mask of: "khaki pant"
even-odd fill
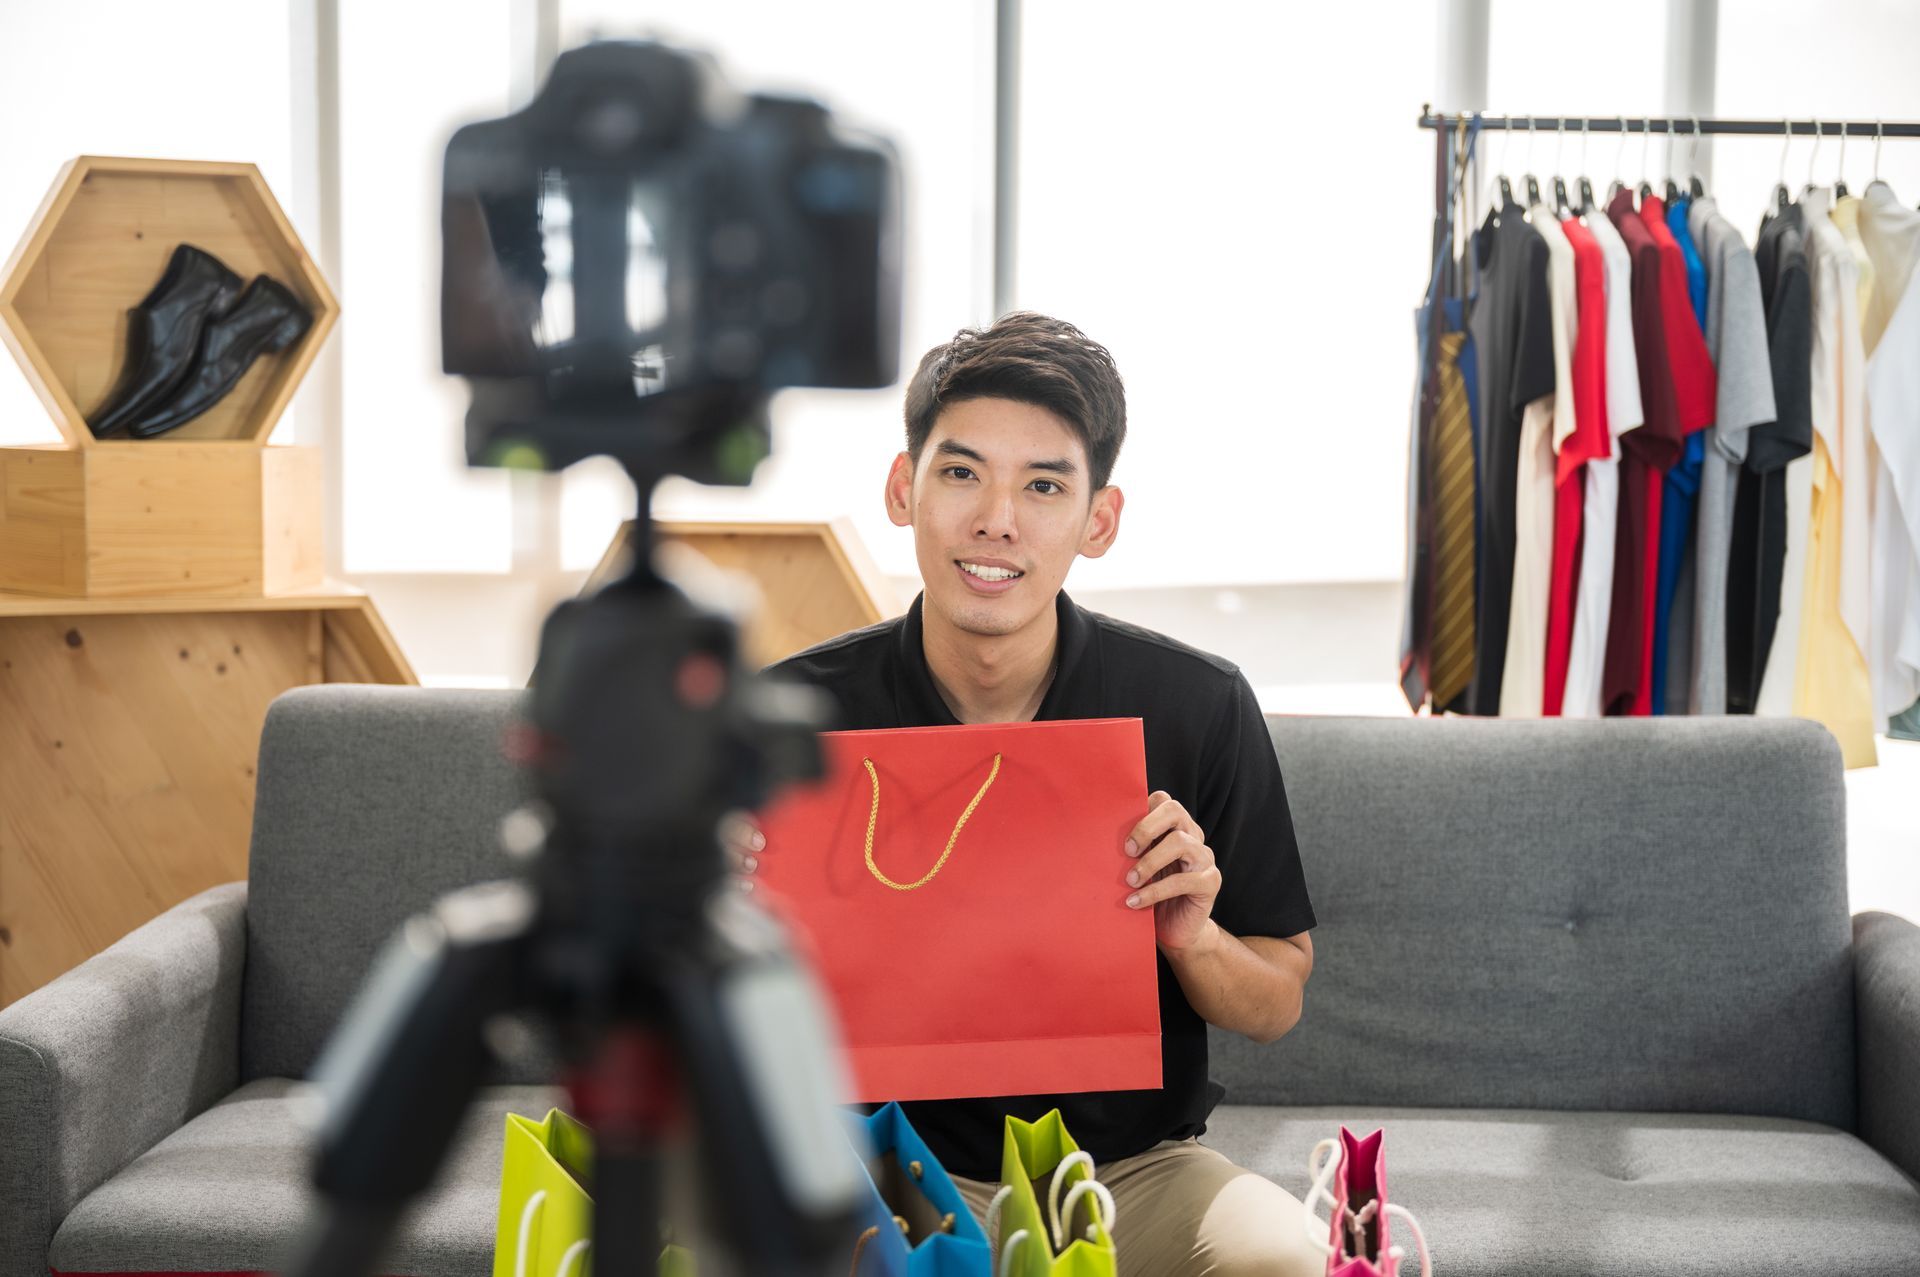
[[[1097,1166],[1097,1177],[1112,1193],[1117,1211],[1114,1232],[1122,1277],[1324,1277],[1327,1259],[1307,1238],[1303,1204],[1265,1177],[1240,1168],[1219,1153],[1190,1139],[1164,1142],[1146,1153]],[[984,1227],[985,1212],[998,1186],[954,1176],[954,1182]]]

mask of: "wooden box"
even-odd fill
[[[758,607],[744,621],[742,643],[746,660],[763,667],[840,634],[898,616],[905,610],[887,579],[880,573],[850,520],[843,517],[828,521],[767,523],[656,520],[655,530],[662,543],[673,543],[695,552],[712,565],[752,581],[758,596]],[[628,569],[634,525],[624,522],[582,591],[590,594]]]
[[[368,597],[340,586],[253,599],[61,599],[0,593],[0,1006],[27,994],[196,891],[246,876],[261,727],[272,699],[293,687],[332,682],[411,684],[415,675]]]
[[[0,590],[56,595],[252,597],[318,585],[323,561],[320,464],[313,450],[264,445],[340,313],[338,303],[253,164],[80,156],[64,167],[0,277],[0,332],[64,437],[64,446],[0,448]],[[112,392],[127,354],[128,313],[146,297],[183,241],[212,253],[245,280],[264,273],[293,291],[314,315],[306,335],[286,351],[260,356],[224,398],[200,416],[158,438],[96,440],[85,421]]]
[[[323,578],[321,457],[317,449],[230,443],[172,443],[156,440],[78,448],[24,447],[0,449],[0,591],[75,597],[253,597],[317,587]]]

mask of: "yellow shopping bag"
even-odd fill
[[[1002,1182],[987,1214],[986,1231],[996,1259],[996,1271],[1006,1277],[1117,1277],[1113,1196],[1094,1178],[1092,1157],[1078,1149],[1056,1109],[1032,1124],[1009,1115],[1004,1126]],[[1040,1196],[1044,1192],[1048,1204],[1043,1217]]]
[[[584,1126],[556,1108],[538,1121],[520,1114],[507,1114],[493,1277],[587,1277],[591,1270],[590,1255],[594,1205],[589,1191],[593,1140]]]
[[[593,1143],[587,1128],[557,1108],[538,1121],[515,1113],[507,1116],[493,1277],[586,1277],[591,1272],[590,1253],[594,1209],[590,1191]],[[658,1277],[697,1277],[693,1256],[685,1248],[669,1245],[658,1260]]]

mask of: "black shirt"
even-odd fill
[[[1767,219],[1756,242],[1755,253],[1767,326],[1776,409],[1775,421],[1752,427],[1745,466],[1739,475],[1730,545],[1727,614],[1728,713],[1754,713],[1779,619],[1788,531],[1786,466],[1812,449],[1811,384],[1812,319],[1803,209],[1794,204]]]
[[[1516,489],[1522,421],[1526,405],[1555,390],[1547,244],[1516,203],[1509,201],[1494,222],[1492,215],[1475,237],[1482,275],[1470,325],[1479,362],[1480,430],[1477,460],[1480,521],[1476,558],[1475,672],[1468,696],[1471,713],[1498,715],[1508,633],[1516,542]]]
[[[1078,607],[1063,591],[1057,597],[1058,640],[1056,674],[1035,717],[1040,720],[1141,717],[1149,790],[1163,790],[1185,806],[1205,835],[1223,878],[1212,916],[1230,935],[1286,937],[1315,926],[1278,762],[1257,700],[1237,665],[1161,635]],[[1034,1120],[1057,1106],[1076,1141],[1100,1163],[1144,1152],[1161,1141],[1199,1135],[1218,1094],[1209,1088],[1206,1028],[1162,955],[1158,967],[1164,1082],[1160,1090],[912,1102],[902,1106],[918,1132],[950,1172],[977,1180],[999,1180],[1004,1116]],[[932,680],[923,646],[922,595],[903,617],[840,636],[772,666],[770,670],[835,692],[843,712],[838,726],[849,731],[958,724]]]

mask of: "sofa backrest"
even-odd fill
[[[277,698],[268,712],[261,743],[250,859],[248,934],[241,1023],[241,1080],[305,1074],[359,988],[376,953],[405,919],[448,891],[515,872],[498,842],[498,823],[526,792],[517,771],[501,755],[502,734],[519,710],[518,693],[334,685],[297,689]]]
[[[1268,1048],[1215,1032],[1212,1069],[1233,1102],[1723,1112],[1796,1117],[1850,1126],[1853,1106],[1852,968],[1844,854],[1844,791],[1837,747],[1823,728],[1800,720],[1522,721],[1271,718],[1316,915],[1315,965],[1300,1026]],[[241,1078],[304,1075],[358,988],[374,955],[405,918],[449,890],[511,873],[496,826],[525,790],[499,745],[522,700],[518,693],[327,686],[290,691],[269,710],[258,769],[241,1035]]]
[[[1299,1026],[1268,1048],[1215,1030],[1211,1063],[1231,1102],[1663,1111],[1773,1115],[1851,1126],[1854,1100],[1853,981],[1845,856],[1845,794],[1837,744],[1811,721],[1738,718],[1582,721],[1384,720],[1270,718],[1316,915],[1315,962]]]

